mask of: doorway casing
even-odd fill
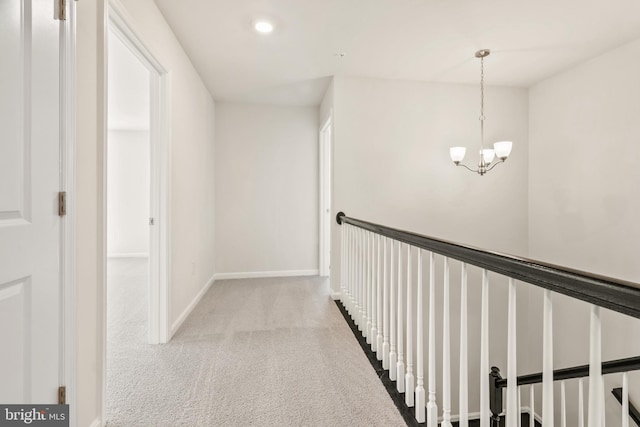
[[[330,111],[326,120],[322,123],[319,133],[319,240],[319,275],[323,277],[329,276],[330,272],[330,249],[331,219],[332,193],[332,143],[333,137],[332,112]]]

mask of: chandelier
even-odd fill
[[[490,49],[483,49],[475,52],[475,57],[480,58],[481,64],[481,71],[480,90],[481,94],[480,117],[480,143],[479,160],[477,169],[472,169],[461,163],[465,156],[466,151],[466,147],[450,147],[450,157],[456,166],[462,166],[472,172],[475,172],[482,176],[499,164],[505,161],[508,157],[512,148],[512,141],[501,141],[493,144],[493,149],[489,148],[484,148],[484,123],[485,119],[484,112],[484,58],[490,54]]]

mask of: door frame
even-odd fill
[[[66,215],[61,218],[60,243],[61,253],[61,305],[60,309],[61,327],[61,343],[62,355],[60,363],[60,384],[66,387],[66,402],[69,406],[70,414],[70,427],[77,427],[77,374],[76,281],[76,133],[76,2],[66,2],[66,20],[61,20],[60,65],[60,171],[60,190],[66,192]]]
[[[327,205],[326,194],[328,190],[331,199],[332,197],[332,177],[331,170],[332,166],[333,140],[333,128],[332,111],[330,111],[327,117],[320,127],[318,143],[319,149],[319,276],[324,277],[329,276],[330,272],[330,239],[331,221],[325,221]],[[331,127],[331,133],[327,139],[325,133]],[[327,233],[330,236],[327,243],[326,241]],[[329,208],[331,208],[331,202],[329,202]],[[327,172],[327,166],[330,166]]]
[[[151,89],[150,94],[150,109],[151,113],[150,128],[150,215],[156,222],[150,229],[149,264],[149,281],[148,343],[153,344],[167,343],[170,337],[169,320],[169,297],[168,286],[170,274],[169,233],[170,228],[169,213],[169,109],[169,74],[167,70],[132,28],[131,21],[119,2],[110,0],[108,10],[108,30],[119,38],[150,72]],[[102,209],[105,219],[107,206],[106,201]],[[105,163],[107,158],[106,153],[108,141],[105,145]],[[106,166],[103,178],[106,183]],[[105,300],[105,322],[106,326],[106,298]],[[105,44],[108,44],[108,37],[105,37]],[[106,245],[106,234],[103,239]]]

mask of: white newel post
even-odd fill
[[[353,281],[352,270],[353,255],[352,246],[352,231],[351,226],[347,224],[347,240],[346,245],[347,243],[347,296],[345,299],[347,312],[352,316],[352,285]]]
[[[468,427],[468,341],[467,336],[468,332],[467,316],[467,267],[466,263],[462,263],[461,271],[460,322],[460,335],[459,390],[459,427]]]
[[[390,348],[389,339],[389,280],[387,268],[387,238],[385,237],[383,241],[383,314],[383,333],[382,356],[382,363],[383,369],[388,370],[389,368],[389,352]]]
[[[521,427],[521,422],[522,418],[521,413],[522,413],[521,394],[521,387],[518,387],[518,427]]]
[[[414,390],[415,388],[413,370],[413,330],[412,326],[413,322],[412,306],[413,304],[412,300],[411,265],[411,246],[408,244],[407,255],[407,298],[406,311],[407,315],[406,319],[407,331],[406,339],[407,343],[406,350],[406,362],[405,387],[405,402],[409,408],[414,406]]]
[[[590,363],[589,386],[588,421],[588,427],[602,427],[603,423],[604,412],[602,404],[603,392],[601,388],[602,380],[602,371],[601,367],[602,361],[601,338],[601,326],[600,307],[592,305],[590,319]]]
[[[489,360],[489,291],[488,270],[482,269],[482,289],[481,312],[481,332],[480,377],[480,427],[490,427],[490,420],[491,414],[489,400],[489,375],[490,371]]]
[[[405,386],[404,379],[405,375],[404,356],[404,337],[403,324],[404,320],[403,303],[403,291],[402,268],[402,244],[398,241],[398,262],[397,299],[398,308],[397,313],[397,326],[398,330],[397,337],[397,348],[398,352],[397,371],[396,379],[397,377],[397,390],[401,393],[405,391]]]
[[[417,383],[415,393],[415,418],[420,423],[425,422],[425,400],[424,377],[424,347],[423,338],[424,334],[423,327],[424,318],[423,313],[423,299],[422,262],[422,249],[418,248],[417,263],[417,295],[416,299],[417,307],[417,327],[416,331],[417,341],[417,351],[416,355],[417,371]]]
[[[383,332],[382,297],[383,280],[382,273],[382,237],[378,234],[377,271],[377,294],[376,298],[377,302],[377,314],[378,324],[376,340],[376,357],[380,362],[382,359]]]
[[[507,387],[507,396],[506,427],[517,427],[520,416],[520,411],[517,399],[518,388],[517,383],[517,326],[516,303],[517,299],[515,283],[514,279],[509,278],[508,312],[508,363],[507,376],[508,380]]]
[[[544,290],[543,325],[543,371],[542,394],[542,424],[546,427],[553,427],[554,423],[554,407],[553,384],[553,334],[552,295],[550,290]]]
[[[444,261],[443,318],[443,356],[442,367],[443,381],[442,386],[443,400],[442,427],[452,427],[451,420],[451,364],[450,360],[451,356],[450,351],[450,274],[449,259],[445,256]],[[435,299],[435,291],[430,291],[432,294],[431,298]],[[433,253],[430,260],[433,268]],[[435,405],[435,389],[433,395],[433,400]],[[433,425],[437,427],[437,420],[435,420]],[[430,305],[430,311],[436,309]],[[435,313],[429,317],[435,319]],[[431,383],[430,385],[430,403],[431,401]],[[435,274],[432,279],[435,283]],[[430,371],[432,369],[430,361]],[[435,366],[433,368],[435,376]],[[435,359],[433,364],[435,365]]]
[[[390,380],[395,381],[397,378],[397,372],[396,333],[396,291],[394,285],[394,263],[395,255],[394,251],[395,247],[395,241],[391,239],[390,258],[390,273],[389,277],[390,285],[390,298],[389,302],[390,306],[390,340],[389,363],[389,376]]]

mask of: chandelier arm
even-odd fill
[[[505,160],[500,160],[500,161],[495,163],[485,171],[488,172],[490,171],[498,165],[505,162],[503,161]]]
[[[460,163],[458,164],[457,165],[457,166],[461,166],[472,172],[477,173],[478,173],[478,170],[474,170],[470,168],[467,165]]]

